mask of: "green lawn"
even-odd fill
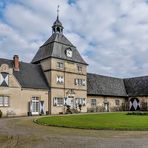
[[[130,115],[125,115],[128,113],[106,113],[104,114],[95,114],[79,115],[61,116],[43,117],[36,120],[35,122],[39,124],[52,126],[67,127],[75,128],[90,129],[104,129],[123,130],[148,130],[148,116]]]

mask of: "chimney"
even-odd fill
[[[19,57],[18,55],[14,55],[13,60],[13,65],[14,71],[19,71],[20,68]]]

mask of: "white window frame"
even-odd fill
[[[76,105],[80,105],[85,106],[86,104],[86,99],[84,98],[76,98]]]
[[[9,107],[9,96],[0,96],[0,107]],[[6,102],[6,100],[7,100],[7,101]]]
[[[77,98],[77,103],[78,105],[82,105],[83,103],[83,98]]]
[[[62,62],[57,62],[57,66],[55,66],[59,69],[63,69],[64,67],[64,63]]]
[[[57,106],[63,106],[64,102],[63,98],[57,98]]]
[[[53,105],[56,106],[64,106],[64,98],[60,97],[54,97],[54,100]]]
[[[3,96],[0,96],[0,107],[3,107]]]
[[[75,79],[75,85],[80,86],[86,86],[86,80],[84,79]]]
[[[40,111],[40,97],[36,96],[32,96],[31,100],[32,104],[32,114],[34,115],[38,115]],[[35,111],[33,111],[33,110],[33,105],[34,103]],[[38,109],[37,111],[36,108],[37,110],[36,106],[37,108],[37,104],[39,108]]]

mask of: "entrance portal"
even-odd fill
[[[109,112],[109,103],[104,103],[104,110],[105,112]]]
[[[30,105],[29,106],[30,110],[29,108],[30,114],[31,115],[39,115],[40,113],[40,115],[44,114],[44,101],[40,101],[38,97],[32,97],[32,99],[29,103]]]
[[[140,110],[140,103],[139,99],[135,98],[131,98],[130,101],[130,111],[133,111]]]
[[[39,101],[40,100],[36,97],[33,97],[31,103],[31,109],[32,107],[31,114],[34,115],[39,115],[40,106]]]
[[[72,108],[76,107],[75,106],[75,101],[74,96],[68,96],[66,101],[66,105],[70,106]]]

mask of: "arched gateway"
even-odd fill
[[[140,110],[140,102],[138,98],[131,98],[130,101],[130,111],[133,111]]]

